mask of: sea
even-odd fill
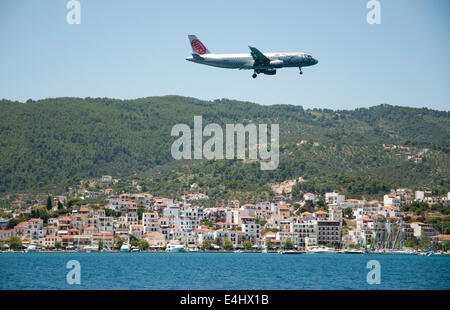
[[[0,253],[0,290],[81,290],[235,290],[416,290],[450,290],[450,256],[385,255],[365,254],[316,254],[282,255],[273,253],[58,253]],[[374,267],[379,274],[378,281],[374,281]],[[73,281],[75,270],[80,281]],[[78,262],[75,267],[70,261]]]

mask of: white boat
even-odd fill
[[[413,250],[388,250],[383,253],[383,254],[392,255],[417,255],[417,253]]]
[[[131,250],[131,252],[140,252],[140,249],[137,247],[133,247]]]
[[[120,252],[130,252],[130,245],[128,244],[124,244],[126,243],[122,244],[121,249],[120,247]]]
[[[348,249],[350,250],[346,250],[345,249],[344,254],[362,254],[366,253],[362,250],[354,249]]]
[[[175,240],[173,240],[169,242],[169,243],[166,247],[166,252],[177,253],[185,252],[185,250],[184,246],[179,243],[179,241]]]
[[[308,253],[313,254],[335,254],[336,252],[337,251],[333,248],[323,247],[313,247],[308,250]]]
[[[31,244],[32,245],[29,245],[25,251],[27,253],[33,253],[38,252],[38,250],[35,245]]]
[[[98,246],[85,246],[83,250],[87,253],[96,252],[98,252]]]
[[[292,250],[287,250],[283,251],[281,250],[277,252],[280,254],[302,254],[306,253],[304,251]]]

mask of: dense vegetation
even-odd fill
[[[283,105],[263,106],[252,103],[228,100],[202,101],[198,99],[174,96],[124,100],[101,98],[57,98],[23,103],[4,100],[0,102],[0,193],[19,191],[56,191],[81,180],[108,174],[121,178],[131,177],[140,179],[143,188],[158,193],[181,194],[195,181],[211,198],[224,199],[234,194],[246,199],[271,195],[266,184],[302,176],[308,181],[295,190],[322,191],[334,189],[342,190],[351,195],[377,195],[392,185],[416,187],[424,185],[448,189],[450,170],[449,152],[450,123],[449,112],[384,105],[350,111],[306,110],[299,106]],[[239,160],[202,161],[174,161],[169,153],[175,137],[170,136],[172,126],[179,123],[187,124],[193,128],[193,115],[203,115],[203,124],[216,123],[222,126],[227,123],[280,123],[280,166],[275,171],[261,171],[258,163],[245,163]],[[385,151],[381,145],[401,144],[410,146],[409,152]],[[424,147],[430,150],[422,155],[423,161],[420,165],[407,159],[407,155],[416,156]],[[304,146],[297,143],[302,140],[309,140]],[[311,142],[319,142],[315,147]]]

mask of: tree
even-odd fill
[[[82,205],[83,203],[83,201],[79,198],[71,198],[69,199],[68,199],[66,204],[67,206],[67,208],[71,208],[74,205]]]
[[[101,240],[99,240],[98,245],[98,250],[101,251],[103,249],[104,245],[103,241]]]
[[[46,206],[47,210],[49,211],[53,208],[53,204],[51,196],[48,196]]]
[[[201,246],[203,250],[208,249],[210,249],[212,245],[211,241],[209,240],[203,240],[202,244],[201,245]]]
[[[223,245],[222,245],[225,250],[229,250],[233,249],[233,244],[231,240],[225,238],[223,242]]]
[[[115,247],[117,248],[121,248],[122,244],[123,246],[124,240],[124,239],[120,237],[116,237],[115,242]]]
[[[222,244],[222,241],[220,237],[216,237],[214,241],[214,245],[215,244],[219,246],[223,245]]]
[[[272,241],[269,239],[267,239],[265,244],[267,249],[268,247],[270,249],[273,245]]]
[[[248,250],[252,248],[253,244],[251,241],[247,240],[248,241],[244,241],[243,244],[244,249]]]
[[[313,212],[314,210],[314,203],[310,200],[306,200],[304,206],[305,209],[309,212]]]
[[[19,225],[19,220],[14,218],[9,220],[6,230],[7,229],[13,229],[18,223]]]
[[[38,207],[32,208],[31,213],[31,217],[34,218],[38,218],[43,219],[44,224],[46,224],[48,222],[49,214],[46,208],[47,207],[40,206],[42,207]]]
[[[293,247],[293,243],[290,238],[289,238],[285,240],[283,247],[286,249],[292,249]]]
[[[62,246],[61,241],[55,241],[55,247],[56,249],[60,249]]]
[[[141,220],[142,220],[143,214],[145,210],[145,208],[143,207],[139,207],[138,210],[138,219]]]
[[[350,207],[348,208],[343,209],[343,211],[342,211],[344,216],[348,218],[352,218],[351,217],[353,213],[352,207],[351,209]]]
[[[12,236],[9,241],[9,247],[12,249],[21,248],[22,246],[22,242],[20,238],[16,236]]]
[[[147,240],[143,239],[144,240],[140,240],[139,243],[139,249],[142,250],[147,250],[149,248],[149,244]]]
[[[57,209],[60,210],[64,208],[63,203],[62,205],[61,201],[58,201],[57,204]]]

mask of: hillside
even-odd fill
[[[179,194],[195,181],[213,197],[226,198],[228,193],[247,195],[268,195],[268,183],[302,177],[325,187],[339,187],[351,194],[372,195],[391,185],[417,187],[422,185],[448,187],[450,171],[449,149],[450,125],[449,112],[384,105],[347,111],[339,111],[315,109],[307,111],[300,106],[283,105],[263,106],[252,103],[227,100],[204,101],[192,98],[172,96],[124,100],[101,98],[57,98],[23,103],[4,100],[0,101],[0,193],[60,189],[86,178],[95,178],[107,173],[122,179],[133,176],[142,180],[142,184],[149,190]],[[170,155],[171,145],[175,138],[170,136],[172,125],[183,123],[193,127],[193,115],[202,115],[204,126],[209,123],[280,123],[280,167],[273,171],[260,171],[258,163],[245,163],[236,160],[175,162]],[[341,184],[342,175],[352,178],[359,178],[362,183],[372,182],[374,189],[348,188]],[[409,150],[387,150],[383,145],[406,145]],[[423,158],[420,164],[407,156]],[[308,140],[300,145],[300,140]]]

